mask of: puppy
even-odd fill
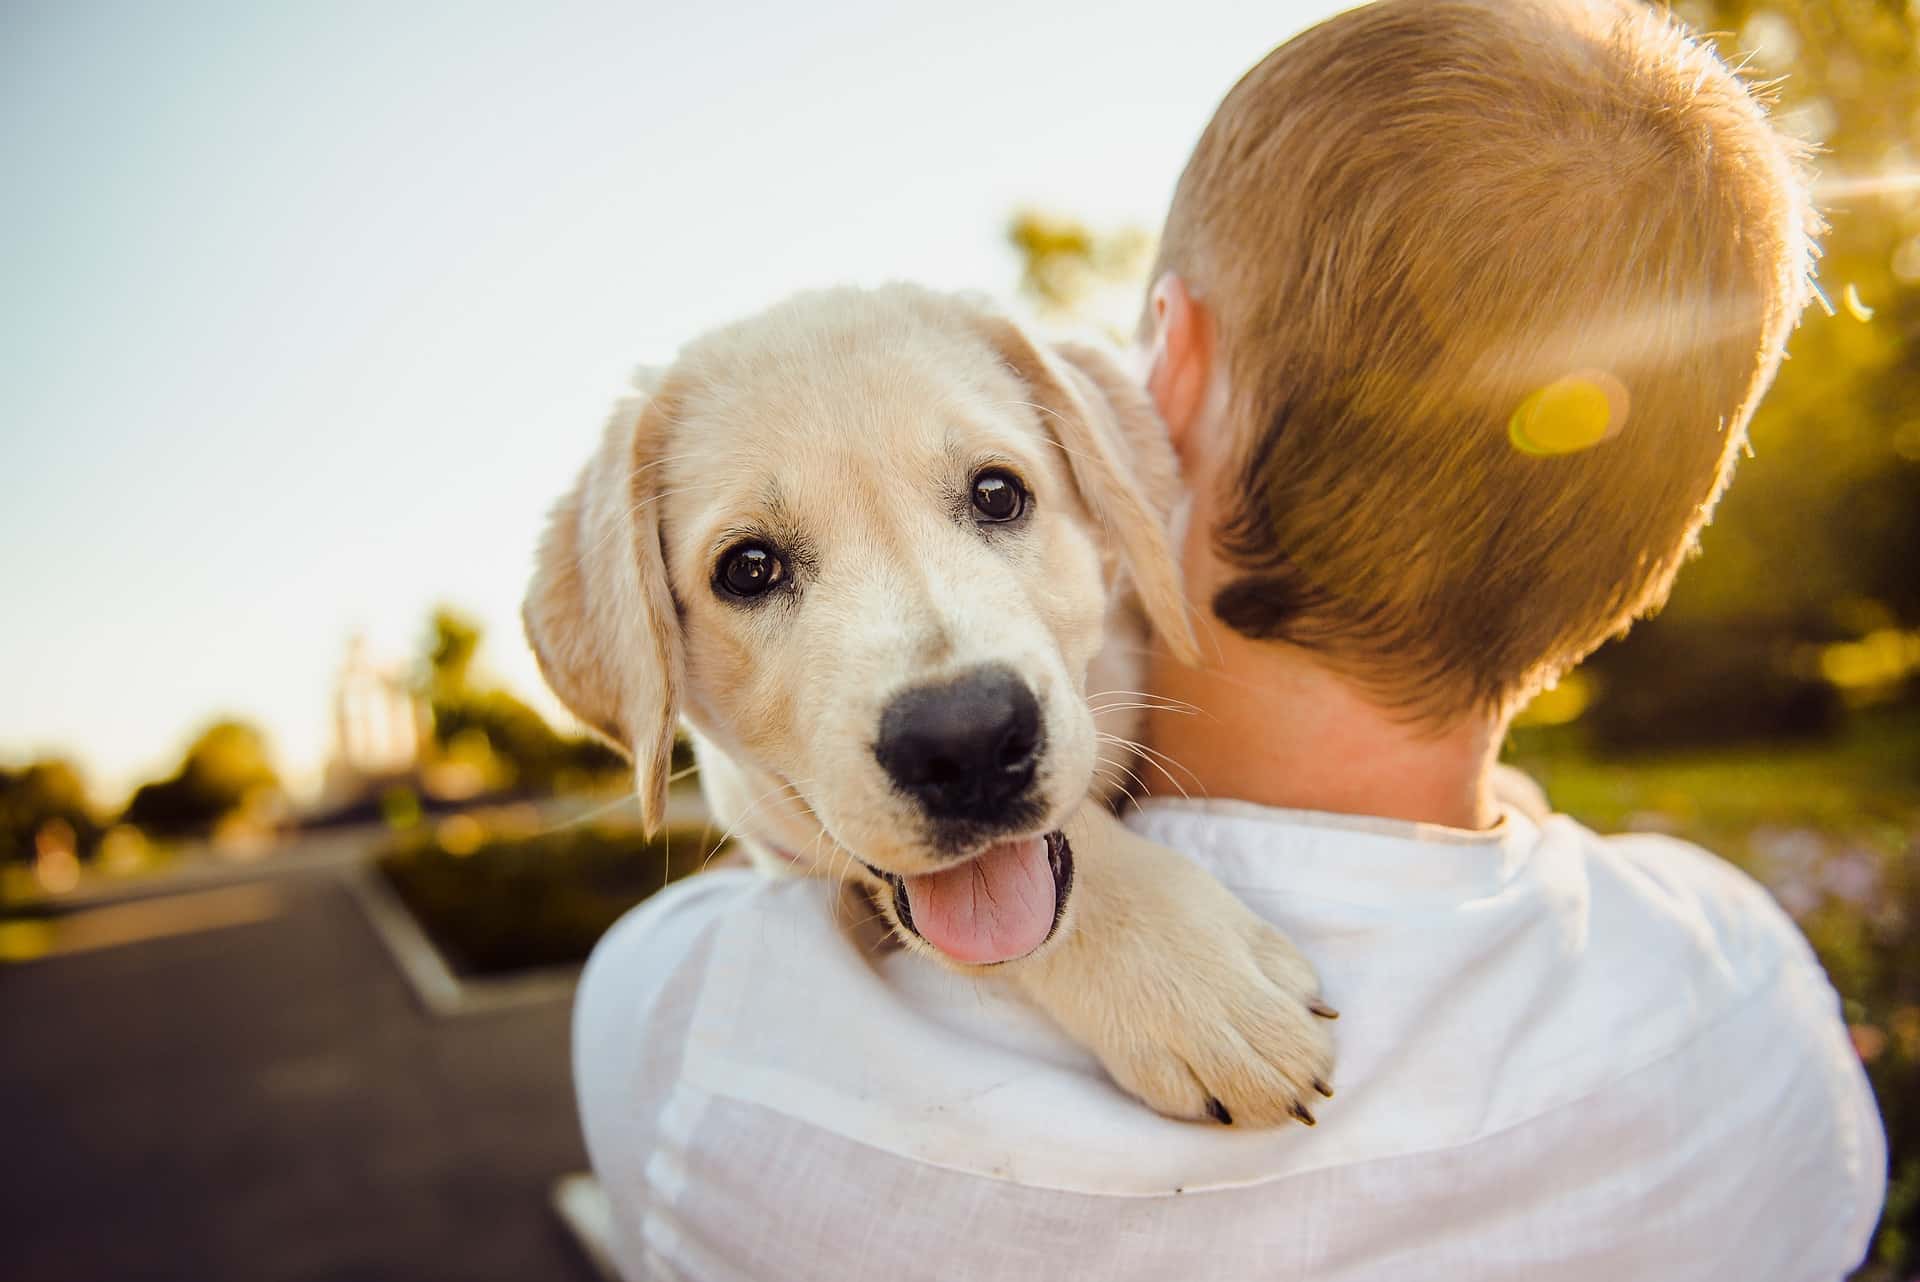
[[[1168,1116],[1258,1125],[1307,1120],[1313,1092],[1330,1093],[1331,1047],[1316,977],[1294,948],[1185,857],[1133,836],[1107,808],[1132,758],[1142,659],[1151,628],[1178,655],[1195,649],[1165,522],[1178,485],[1173,457],[1151,405],[1105,357],[1089,348],[1042,346],[1007,318],[971,300],[894,286],[807,294],[697,340],[614,411],[599,450],[553,514],[523,613],[530,642],[554,691],[585,722],[632,756],[645,825],[662,821],[675,726],[690,727],[708,802],[762,866],[851,879],[864,886],[898,938],[928,958],[1010,981],[1095,1054],[1119,1085]]]

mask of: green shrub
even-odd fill
[[[437,945],[463,974],[480,975],[583,961],[599,938],[623,913],[666,884],[701,867],[715,849],[719,835],[699,827],[671,831],[651,842],[629,827],[573,826],[534,836],[482,839],[471,845],[445,823],[402,838],[378,856],[378,867]]]

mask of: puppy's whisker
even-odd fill
[[[851,869],[835,866],[837,855],[831,851],[821,851],[816,844],[815,848],[810,848],[798,862],[802,868],[809,872],[831,880],[845,880]]]
[[[1119,746],[1123,746],[1147,756],[1165,761],[1187,773],[1189,777],[1198,782],[1192,771],[1170,756],[1143,743],[1113,735],[1102,736]]]
[[[1090,707],[1090,712],[1097,716],[1108,713],[1130,710],[1147,710],[1169,712],[1181,715],[1196,715],[1192,711],[1167,705],[1138,702],[1125,702]]]
[[[657,492],[630,507],[621,521],[616,523],[596,540],[590,550],[596,554],[616,538],[631,533],[631,521],[646,507],[663,499],[679,494],[714,489],[719,485],[715,482],[702,486],[690,485]]]
[[[1160,754],[1150,751],[1145,761],[1162,774],[1184,799],[1191,800],[1190,793],[1159,759]],[[1191,770],[1168,758],[1169,762],[1184,772],[1196,787],[1200,787],[1204,795],[1205,790]]]
[[[534,835],[545,836],[565,832],[590,824],[609,814],[629,805],[637,805],[639,798],[638,789],[626,791],[598,806],[564,820],[544,825]],[[696,764],[668,776],[668,783],[672,784],[697,773],[698,768]]]
[[[625,793],[587,811],[564,820],[542,826],[535,835],[546,836],[564,832],[589,824],[627,805],[638,803],[638,790]]]
[[[1028,400],[1012,400],[989,402],[995,406],[1023,406],[1064,422],[1064,416],[1051,408],[1029,401]]]
[[[720,481],[709,481],[702,483],[691,483],[662,490],[657,490],[632,504],[627,510],[627,516],[632,517],[651,505],[669,497],[680,494],[718,488]]]
[[[1193,706],[1176,700],[1164,699],[1157,696],[1118,691],[1109,691],[1087,697],[1091,706],[1102,706],[1114,700],[1125,699],[1131,700],[1142,706],[1152,706],[1191,712],[1195,710]]]
[[[888,925],[885,913],[877,909],[864,917],[848,921],[845,926],[850,930],[855,930],[870,923],[877,922]]]
[[[1200,712],[1199,708],[1194,704],[1151,692],[1136,690],[1115,688],[1093,692],[1087,696],[1088,700],[1103,699],[1109,696],[1129,696],[1150,701],[1155,705],[1181,709],[1190,712]]]
[[[629,482],[658,468],[686,461],[698,457],[693,452],[657,456],[633,469],[629,474]]]
[[[1197,775],[1173,758],[1164,753],[1140,743],[1118,736],[1102,733],[1099,737],[1104,741],[1140,754],[1143,761],[1159,771],[1184,799],[1190,799],[1187,790],[1168,768],[1168,764],[1184,772],[1197,788],[1201,786]]]
[[[655,492],[633,504],[626,513],[629,519],[637,515],[648,507],[667,498],[686,493],[699,493],[717,490],[726,483],[721,478],[702,483],[691,483]]]
[[[1150,791],[1142,779],[1132,770],[1128,766],[1116,761],[1111,761],[1104,758],[1097,758],[1110,768],[1122,772],[1131,780],[1141,795]],[[1121,791],[1127,791],[1123,787]]]
[[[813,784],[812,779],[784,779],[751,800],[720,836],[719,840],[700,863],[704,870],[725,845],[739,836],[755,812],[771,804],[788,807],[786,814],[793,814],[792,804],[799,804],[799,812],[808,818],[814,818],[814,811],[801,790]],[[817,844],[828,835],[823,827],[817,830],[805,856],[796,860],[797,864],[810,864],[812,860],[812,844]]]
[[[852,856],[833,843],[832,847],[823,851],[829,839],[829,834],[822,827],[815,835],[803,856],[797,861],[805,867],[837,880],[845,880],[851,871]],[[833,866],[837,858],[847,866],[837,869]]]
[[[782,780],[753,799],[726,829],[713,847],[700,862],[699,867],[702,871],[721,849],[738,834],[739,830],[762,804],[775,795],[796,787],[789,781]]]
[[[1096,469],[1108,467],[1109,463],[1085,452],[1069,446],[1056,438],[1050,438],[1050,444],[1071,460],[1078,460]],[[1104,511],[1096,506],[1091,509],[1091,514],[1106,534],[1111,537],[1112,529]]]
[[[1144,763],[1150,765],[1159,772],[1180,795],[1183,800],[1191,800],[1190,795],[1185,787],[1164,766],[1150,758],[1144,758]]]
[[[1094,466],[1103,466],[1102,461],[1084,451],[1069,446],[1055,439],[1050,441],[1052,446],[1071,459],[1077,459]]]

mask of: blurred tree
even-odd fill
[[[1805,727],[1817,665],[1807,663],[1808,647],[1920,628],[1920,575],[1913,556],[1920,544],[1920,155],[1920,8],[1901,0],[1683,0],[1674,9],[1696,29],[1712,31],[1730,61],[1750,56],[1749,74],[1778,82],[1775,117],[1816,149],[1817,198],[1831,225],[1824,239],[1819,281],[1828,307],[1810,309],[1751,431],[1751,453],[1702,541],[1703,557],[1683,573],[1667,611],[1594,659],[1603,688],[1595,716],[1618,742],[1635,740],[1629,716],[1603,691],[1653,681],[1679,696],[1712,633],[1742,632],[1741,657],[1723,661],[1721,678],[1743,663],[1753,699],[1724,679],[1730,699],[1720,708],[1764,735]],[[1912,695],[1919,685],[1893,681],[1880,693]],[[1778,715],[1755,715],[1755,699]]]
[[[222,720],[206,728],[189,746],[178,769],[168,779],[142,785],[133,795],[120,819],[154,835],[170,838],[208,834],[220,820],[241,810],[258,808],[279,794],[279,782],[264,736],[252,726],[236,720]]]
[[[1717,32],[1726,57],[1750,54],[1752,75],[1778,79],[1777,120],[1817,149],[1817,198],[1831,225],[1824,239],[1819,282],[1831,308],[1811,310],[1790,344],[1790,356],[1752,427],[1752,453],[1703,543],[1706,556],[1683,579],[1672,608],[1678,618],[1821,619],[1839,633],[1858,636],[1878,625],[1920,626],[1920,577],[1913,572],[1912,553],[1920,539],[1920,270],[1920,69],[1920,10],[1902,0],[1697,0],[1678,9],[1698,27]]]
[[[432,614],[424,648],[422,687],[432,713],[432,751],[440,763],[454,763],[471,770],[475,784],[485,790],[551,791],[586,786],[601,776],[625,771],[621,757],[596,739],[559,735],[535,710],[504,690],[480,685],[475,679],[474,660],[484,638],[480,625],[452,608],[441,607]]]
[[[1020,291],[1048,319],[1089,324],[1104,329],[1116,340],[1124,340],[1137,320],[1141,303],[1141,284],[1152,259],[1154,240],[1150,233],[1133,226],[1098,232],[1079,220],[1030,208],[1017,211],[1008,224],[1007,238],[1022,260]]]
[[[435,610],[430,619],[426,657],[429,699],[457,699],[470,693],[470,681],[473,661],[482,640],[482,631],[478,624],[450,607],[443,606]]]
[[[36,835],[50,822],[64,823],[74,835],[80,852],[91,851],[100,833],[82,776],[72,763],[59,758],[37,760],[15,771],[0,767],[0,861],[26,861],[34,858]]]

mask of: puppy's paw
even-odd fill
[[[1333,1009],[1322,999],[1318,977],[1293,945],[1190,860],[1136,836],[1107,817],[1084,814],[1072,835],[1079,871],[1072,915],[1053,946],[1030,962],[1017,963],[1011,975],[1032,998],[1095,1054],[1118,1084],[1167,1116],[1243,1126],[1314,1123],[1316,1107],[1333,1094]]]
[[[1091,1047],[1118,1084],[1163,1114],[1189,1120],[1260,1127],[1296,1122],[1314,1126],[1318,1106],[1332,1095],[1334,1048],[1330,1022],[1337,1014],[1320,998],[1317,976],[1283,935],[1248,914],[1249,919],[1223,932],[1212,948],[1165,962],[1161,983],[1149,983],[1130,1013],[1112,1026],[1112,1038],[1094,1038]]]

